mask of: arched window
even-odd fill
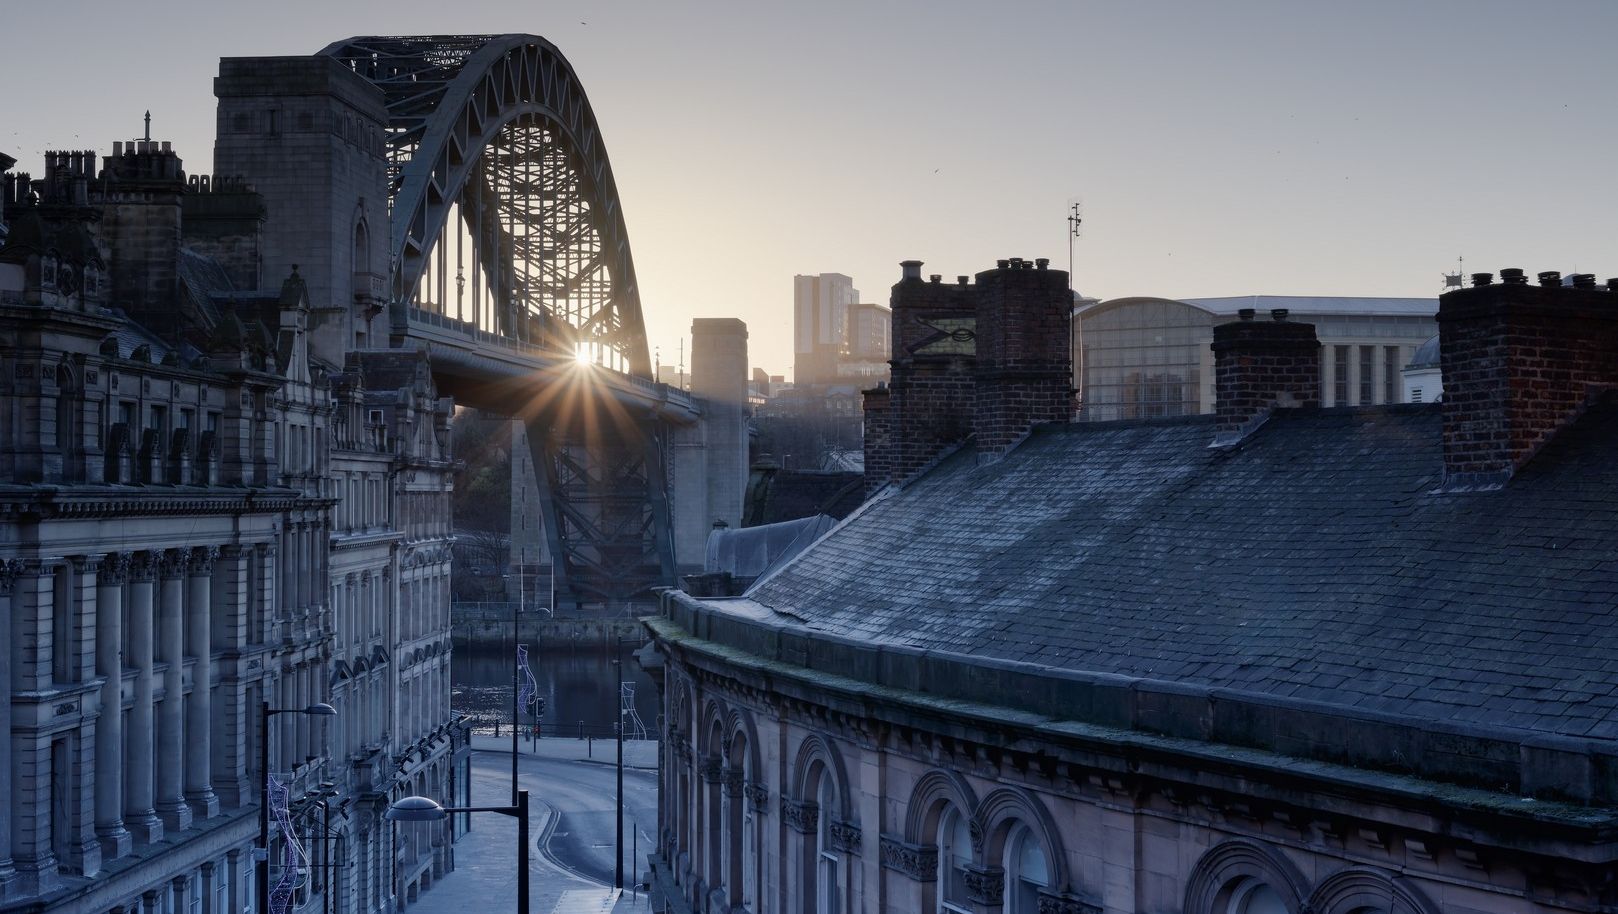
[[[966,872],[972,861],[972,846],[968,819],[953,806],[948,806],[940,818],[936,842],[938,849],[938,911],[954,914],[970,914],[972,909],[966,886]]]
[[[1228,906],[1217,914],[1290,914],[1285,902],[1279,893],[1267,884],[1255,879],[1246,879],[1235,885],[1230,893]]]
[[[1049,869],[1044,850],[1033,830],[1025,825],[1018,825],[1007,843],[1004,862],[1006,885],[1004,900],[1006,914],[1037,914],[1039,907],[1039,893],[1050,885]]]
[[[817,797],[819,812],[817,826],[817,847],[816,888],[817,914],[840,914],[839,858],[832,845],[830,828],[837,805],[835,791],[828,771],[821,775]]]

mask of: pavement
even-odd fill
[[[646,894],[613,889],[616,773],[613,741],[546,738],[522,743],[518,756],[518,782],[531,793],[530,896],[532,914],[623,914],[650,911]],[[472,814],[470,831],[455,842],[455,869],[406,909],[411,914],[492,914],[516,911],[515,820],[504,815]],[[624,783],[625,882],[645,876],[645,856],[656,844],[656,742],[626,740]],[[510,805],[511,747],[509,738],[474,736],[472,763],[472,805]],[[638,862],[631,866],[632,846]]]

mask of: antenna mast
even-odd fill
[[[1080,235],[1082,222],[1081,203],[1075,202],[1071,204],[1071,210],[1067,220],[1069,230],[1068,235],[1069,268],[1068,272],[1069,280],[1069,290],[1071,294],[1073,290],[1074,255],[1074,242]]]

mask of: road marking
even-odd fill
[[[622,891],[617,889],[589,889],[587,890],[569,890],[564,892],[553,907],[552,914],[601,914],[612,911]]]

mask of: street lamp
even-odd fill
[[[518,790],[516,796],[516,802],[513,806],[473,807],[444,807],[430,798],[419,796],[407,797],[393,803],[383,815],[386,820],[394,822],[442,822],[452,813],[492,812],[515,817],[518,825],[518,903],[517,914],[530,914],[528,849],[529,831],[529,794],[527,790]]]
[[[261,779],[260,829],[260,854],[257,864],[257,899],[259,914],[268,914],[270,909],[269,866],[270,833],[269,826],[269,720],[273,715],[292,713],[314,716],[337,716],[337,710],[327,703],[315,703],[301,709],[272,709],[266,701],[261,706],[259,755]]]

